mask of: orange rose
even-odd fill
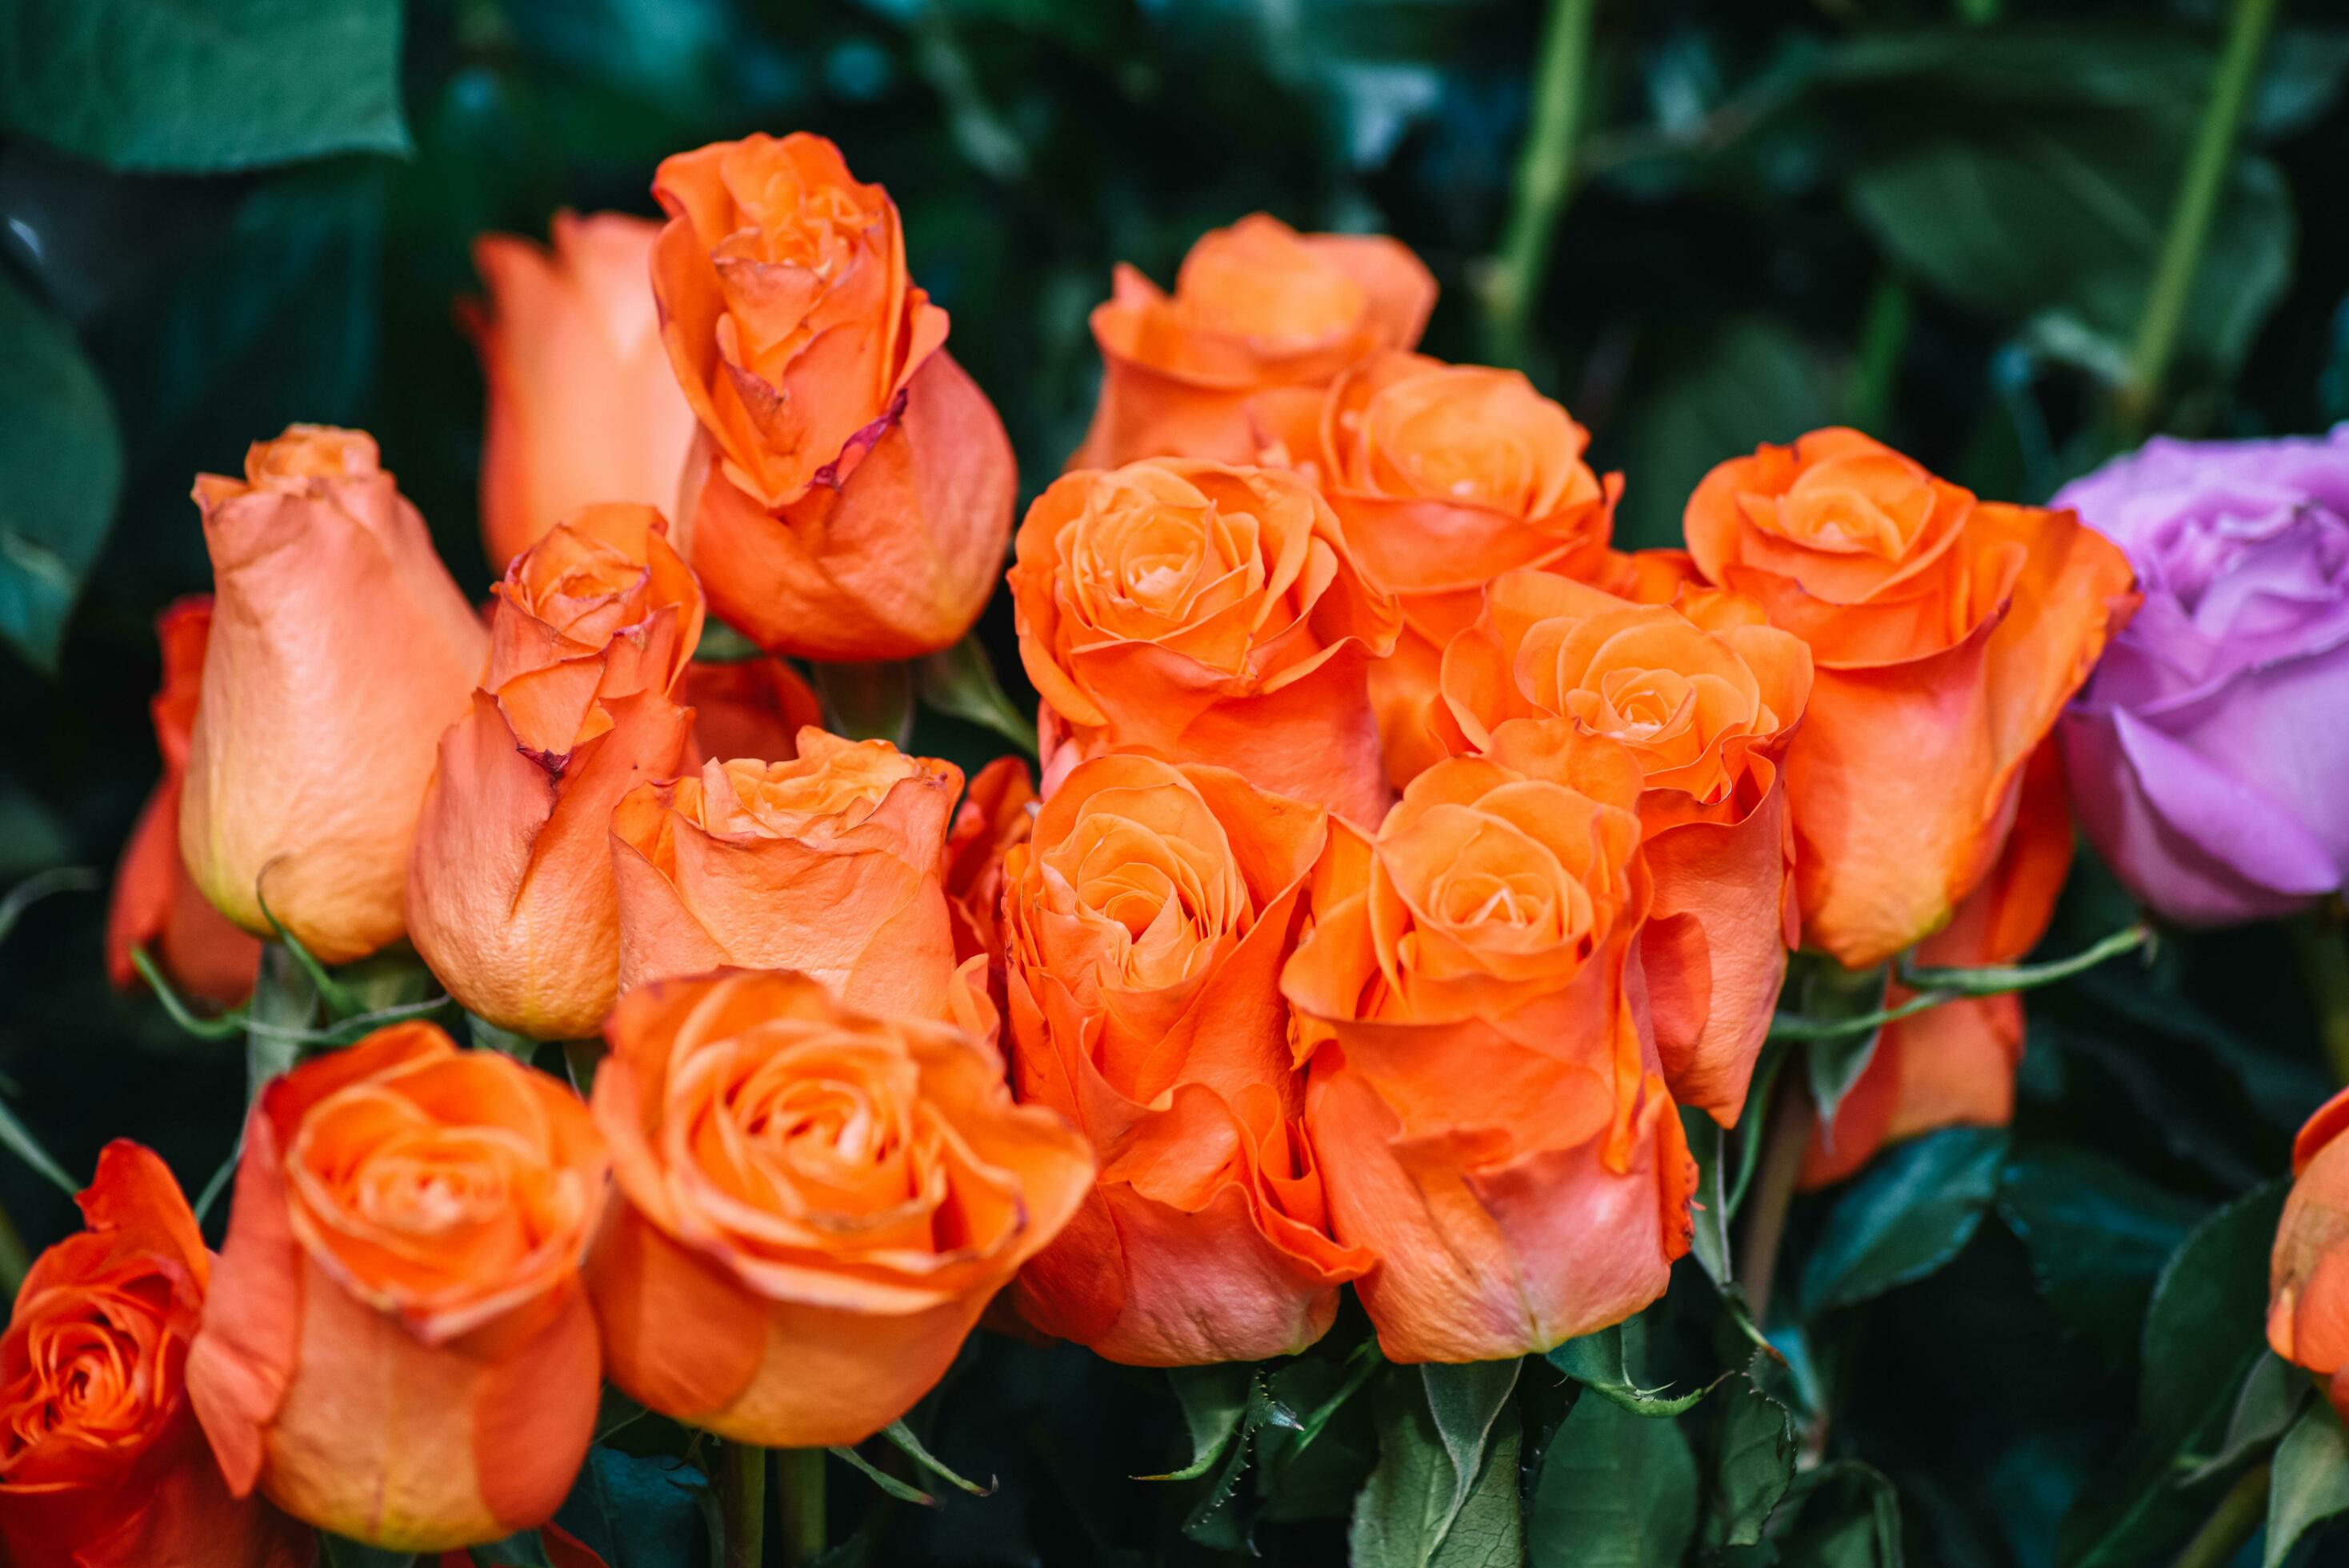
[[[957,965],[977,956],[988,959],[990,997],[1003,1006],[1001,983],[1004,973],[1004,946],[1000,924],[1005,857],[1012,847],[1029,841],[1039,799],[1027,764],[1016,757],[1003,757],[986,765],[972,779],[950,824],[945,854],[942,883],[948,899]]]
[[[667,543],[665,521],[649,506],[602,502],[574,515],[513,560],[495,592],[490,665],[469,712],[441,737],[438,768],[425,795],[409,874],[409,930],[419,954],[464,1007],[502,1028],[539,1039],[579,1038],[595,1033],[617,993],[619,933],[608,831],[614,807],[633,786],[674,776],[684,762],[693,715],[669,698],[701,634],[703,602],[691,573]]]
[[[1996,860],[2023,764],[2136,603],[2131,570],[2120,551],[2067,513],[1986,502],[1861,434],[1831,428],[1717,466],[1700,484],[1685,511],[1690,554],[1705,579],[1760,601],[1772,621],[1812,645],[1817,675],[1802,735],[1787,759],[1805,938],[1854,969],[1878,964],[1940,928]]]
[[[1951,1125],[2003,1125],[2012,1119],[2015,1076],[2024,1050],[2024,1016],[2021,996],[2009,993],[1953,1000],[1885,1026],[1864,1071],[1848,1088],[1830,1125],[1814,1128],[1800,1177],[1805,1189],[1826,1185],[1858,1171],[1884,1144]],[[1997,865],[1960,905],[1949,925],[1917,947],[1916,960],[1923,965],[1968,967],[2012,964],[2022,960],[2045,934],[2072,861],[2075,843],[2067,790],[2054,743],[2048,740],[2032,754],[2023,778],[2016,817]],[[1914,993],[1896,983],[1888,986],[1884,1005],[1891,1008],[1913,998]]]
[[[1079,757],[1117,747],[1234,769],[1257,786],[1375,824],[1390,801],[1365,684],[1369,662],[1392,649],[1398,625],[1392,603],[1363,581],[1330,507],[1298,476],[1276,470],[1170,459],[1062,476],[1035,501],[1018,534],[1010,583],[1023,665]],[[1047,756],[1048,783],[1061,764]]]
[[[1514,720],[1495,730],[1483,757],[1445,759],[1415,779],[1372,840],[1340,825],[1314,894],[1316,923],[1283,972],[1286,995],[1328,1040],[1313,1054],[1307,1117],[1340,1242],[1371,1249],[1379,1262],[1356,1285],[1391,1360],[1455,1361],[1513,1357],[1623,1320],[1664,1292],[1672,1262],[1689,1249],[1694,1168],[1647,1035],[1630,962],[1651,892],[1640,850],[1641,767],[1628,748],[1559,721]]]
[[[150,1150],[119,1140],[101,1152],[96,1180],[78,1199],[88,1228],[41,1253],[24,1281],[0,1347],[0,1557],[18,1568],[301,1568],[316,1560],[316,1538],[260,1499],[231,1496],[186,1398],[183,1370],[202,1315],[212,1263],[171,1171]]]
[[[993,1045],[996,1019],[981,996],[958,991],[963,1023],[857,1015],[805,975],[736,972],[654,983],[623,996],[605,1029],[612,1051],[595,1077],[594,1115],[612,1144],[621,1192],[590,1271],[613,1382],[647,1407],[741,1442],[797,1447],[855,1443],[903,1415],[943,1374],[991,1296],[1064,1224],[1090,1186],[1092,1162],[1082,1140],[1049,1111],[1012,1104]]]
[[[717,612],[765,647],[806,657],[851,661],[905,658],[951,645],[969,628],[995,586],[1009,531],[1018,478],[1009,442],[991,403],[944,349],[948,317],[908,278],[898,212],[882,187],[856,182],[830,140],[801,133],[718,143],[663,161],[653,190],[669,216],[654,250],[652,282],[671,366],[701,426],[679,503],[690,556]]]
[[[1476,617],[1486,583],[1504,571],[1536,567],[1588,580],[1604,563],[1621,476],[1598,477],[1584,461],[1588,433],[1516,371],[1445,365],[1416,354],[1389,352],[1340,376],[1325,393],[1291,387],[1265,394],[1249,407],[1265,460],[1293,467],[1319,487],[1338,514],[1365,579],[1397,600],[1405,626],[1392,655],[1372,665],[1370,686],[1391,777],[1399,787],[1445,754],[1436,690],[1442,649]]]
[[[1656,894],[1640,941],[1655,1037],[1673,1097],[1733,1124],[1765,1036],[1794,941],[1793,849],[1780,769],[1812,686],[1810,652],[1798,638],[1762,624],[1759,607],[1728,593],[1701,591],[1682,596],[1679,609],[1639,605],[1545,571],[1515,571],[1493,580],[1477,623],[1453,641],[1442,658],[1442,690],[1450,717],[1471,747],[1481,748],[1506,719],[1555,716],[1628,746],[1647,780],[1639,806]]]
[[[259,941],[229,922],[196,890],[181,861],[179,835],[180,804],[212,610],[210,595],[193,595],[173,602],[156,621],[162,656],[162,685],[150,707],[164,771],[132,829],[116,872],[107,926],[107,960],[109,977],[116,987],[128,990],[140,984],[131,950],[143,945],[178,987],[224,1006],[242,1002],[253,988],[260,959]]]
[[[885,741],[851,742],[810,727],[799,735],[797,758],[785,762],[710,761],[698,775],[633,789],[612,817],[613,854],[619,892],[620,986],[725,966],[798,968],[825,982],[850,1006],[902,1016],[942,1016],[955,962],[952,928],[941,880],[946,831],[963,778],[950,763],[905,756]]]
[[[695,661],[687,667],[682,696],[695,714],[688,762],[695,771],[706,760],[735,758],[785,762],[796,756],[796,736],[804,727],[822,725],[821,705],[811,687],[791,665],[777,658],[728,662]]]
[[[1077,766],[1043,806],[1030,842],[1013,848],[1005,864],[1005,917],[1015,1082],[1022,1099],[1050,1106],[1078,1124],[1103,1161],[1098,1185],[1068,1231],[1020,1274],[1020,1311],[1043,1331],[1082,1343],[1115,1361],[1172,1367],[1302,1351],[1330,1326],[1340,1284],[1368,1267],[1368,1255],[1332,1242],[1321,1181],[1303,1122],[1305,1081],[1292,1057],[1290,1016],[1279,995],[1279,972],[1307,916],[1303,892],[1328,835],[1324,811],[1259,791],[1224,769],[1174,766],[1141,756],[1110,755]]]
[[[1381,349],[1408,349],[1416,344],[1434,302],[1437,285],[1409,249],[1382,235],[1300,234],[1261,212],[1200,237],[1183,263],[1171,297],[1130,266],[1116,267],[1112,298],[1092,312],[1091,327],[1103,357],[1104,377],[1092,428],[1071,468],[1108,468],[1149,457],[1171,456],[1244,463],[1256,454],[1245,405],[1252,395],[1275,386],[1317,387]]]
[[[585,1108],[567,1087],[492,1051],[460,1051],[434,1026],[403,1023],[291,1070],[265,1087],[248,1119],[229,1230],[188,1372],[190,1393],[231,1488],[242,1497],[259,1488],[287,1511],[345,1537],[405,1551],[435,1551],[499,1539],[545,1522],[565,1498],[592,1439],[601,1377],[595,1326],[578,1271],[605,1201],[608,1160]]]
[[[561,521],[592,503],[628,501],[663,508],[672,506],[697,423],[669,369],[648,280],[658,222],[620,213],[577,214],[565,211],[554,215],[551,251],[522,237],[486,233],[473,242],[472,257],[491,297],[461,304],[459,317],[474,341],[488,387],[480,501],[485,547],[492,568],[500,570]]]
[[[2293,1150],[2294,1182],[2284,1205],[2271,1254],[2267,1340],[2277,1356],[2329,1379],[2327,1394],[2336,1411],[2349,1412],[2349,1143],[2339,1136],[2349,1124],[2349,1089],[2343,1090],[2313,1113],[2297,1134]]]
[[[318,957],[336,964],[367,954],[403,934],[407,859],[439,738],[462,714],[489,650],[484,628],[433,552],[423,521],[378,464],[376,444],[365,433],[298,426],[249,450],[243,480],[202,475],[194,486],[215,578],[215,606],[179,816],[181,855],[197,889],[236,924],[259,934],[270,930],[261,904]]]

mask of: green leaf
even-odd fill
[[[55,673],[66,621],[111,525],[123,475],[122,444],[105,389],[72,334],[0,273],[0,634],[44,672]],[[0,106],[10,102],[5,57],[0,56]],[[67,83],[70,75],[50,64],[48,80]],[[8,37],[12,24],[0,17],[0,40]]]
[[[827,729],[852,739],[881,738],[901,748],[910,744],[914,717],[913,683],[908,664],[894,661],[852,664],[816,663],[811,666],[811,683],[820,699]]]
[[[1720,1398],[1708,1539],[1720,1546],[1750,1546],[1761,1542],[1763,1529],[1788,1491],[1795,1478],[1797,1438],[1793,1414],[1754,1381],[1751,1367]]]
[[[1350,1562],[1358,1568],[1486,1568],[1518,1563],[1522,1552],[1516,1476],[1520,1432],[1507,1408],[1522,1363],[1512,1361],[1399,1367],[1387,1378],[1379,1407],[1379,1460],[1356,1502],[1349,1534]]]
[[[2161,1270],[2144,1318],[2137,1427],[2128,1449],[2081,1493],[2063,1520],[2058,1560],[2071,1568],[2120,1568],[2171,1549],[2211,1508],[2219,1481],[2199,1461],[2220,1444],[2252,1366],[2263,1354],[2268,1257],[2289,1181],[2278,1179],[2217,1211],[2191,1230]]]
[[[1682,508],[1697,483],[1710,469],[1728,457],[1747,454],[1764,441],[1784,442],[1833,421],[1836,407],[1830,377],[1811,346],[1784,325],[1767,317],[1747,315],[1723,323],[1671,356],[1659,382],[1636,400],[1620,425],[1619,448],[1598,449],[1592,460],[1603,467],[1621,465],[1628,483],[1618,518],[1617,543],[1623,548],[1681,544]]]
[[[668,1459],[635,1457],[598,1443],[592,1448],[570,1494],[554,1521],[600,1556],[610,1568],[699,1568],[699,1554],[695,1552],[699,1500],[710,1491],[702,1473],[690,1465]]]
[[[2134,1362],[2147,1304],[2160,1269],[2204,1211],[2202,1205],[2177,1197],[2100,1157],[2077,1148],[2057,1146],[2029,1150],[2011,1162],[2000,1181],[1998,1211],[2029,1253],[2033,1276],[2052,1309],[2116,1370]]]
[[[248,1100],[257,1096],[267,1082],[293,1067],[300,1057],[300,1033],[308,1029],[318,1011],[318,999],[310,976],[292,954],[280,944],[265,944],[254,989],[243,1009],[247,1028]]]
[[[882,1435],[920,1467],[969,1495],[982,1497],[993,1494],[997,1484],[992,1479],[986,1486],[968,1480],[932,1454],[902,1419],[890,1423]]]
[[[1168,1377],[1183,1412],[1192,1439],[1194,1454],[1192,1461],[1174,1470],[1137,1480],[1176,1481],[1194,1480],[1205,1475],[1240,1433],[1251,1394],[1252,1372],[1245,1363],[1229,1363],[1170,1369]]]
[[[1533,1568],[1667,1568],[1682,1563],[1698,1519],[1697,1473],[1687,1442],[1672,1421],[1643,1418],[1610,1400],[1579,1398],[1549,1443],[1533,1492],[1529,1532]]]
[[[409,146],[400,110],[398,75],[401,9],[398,0],[203,0],[200,5],[144,0],[20,0],[0,14],[0,124],[120,170],[210,172],[251,168],[351,151],[404,153]]]
[[[833,1446],[829,1451],[864,1475],[887,1495],[899,1501],[920,1506],[934,1507],[938,1506],[938,1499],[879,1469],[851,1447]]]
[[[1899,1497],[1888,1478],[1866,1463],[1840,1460],[1803,1472],[1789,1490],[1788,1502],[1801,1501],[1801,1514],[1796,1526],[1785,1538],[1781,1561],[1790,1568],[1901,1568],[1904,1559],[1903,1532]]]
[[[1821,956],[1806,960],[1793,988],[1800,1022],[1810,1026],[1808,1043],[1804,1054],[1807,1084],[1822,1124],[1831,1124],[1842,1100],[1868,1068],[1881,1033],[1878,1018],[1883,1007],[1888,975],[1886,966],[1854,972]],[[1773,1032],[1789,1037],[1804,1037],[1803,1032],[1793,1028],[1794,1020],[1774,1020]]]
[[[2349,1510],[2349,1437],[2327,1402],[2316,1400],[2277,1446],[2272,1463],[2266,1540],[2265,1568],[2280,1568],[2296,1543],[2315,1525]]]
[[[1546,1358],[1561,1373],[1625,1408],[1641,1416],[1669,1418],[1692,1408],[1718,1384],[1709,1384],[1675,1397],[1665,1397],[1661,1389],[1642,1388],[1630,1371],[1624,1325],[1617,1325],[1564,1342],[1548,1352]]]
[[[1971,1237],[1994,1193],[2008,1142],[2004,1130],[1964,1127],[1946,1129],[1892,1147],[1837,1197],[1802,1275],[1805,1312],[1812,1315],[1859,1302],[1930,1274],[1954,1257]]]
[[[2221,1474],[2274,1441],[2291,1427],[2313,1391],[2308,1375],[2270,1351],[2257,1357],[2241,1383],[2219,1451],[2178,1478],[2180,1486],[2189,1486]]]
[[[975,631],[950,647],[921,658],[915,665],[917,695],[923,704],[937,711],[991,730],[1015,745],[1031,759],[1038,756],[1038,735],[1032,717],[1020,712],[1003,691],[982,642]]]
[[[1698,1169],[1698,1180],[1692,1204],[1692,1252],[1713,1284],[1719,1288],[1732,1280],[1728,1193],[1723,1158],[1725,1139],[1721,1126],[1707,1113],[1691,1106],[1679,1109],[1684,1136]],[[1749,1116],[1759,1117],[1761,1105],[1749,1094]]]
[[[2145,1429],[2174,1448],[2218,1424],[2228,1411],[2248,1367],[2263,1349],[2269,1257],[2288,1183],[2279,1179],[2216,1212],[2191,1231],[2160,1272],[2146,1317],[2141,1359],[2140,1419]]]

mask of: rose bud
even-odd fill
[[[0,1348],[0,1557],[18,1568],[305,1568],[316,1558],[315,1537],[259,1498],[233,1498],[216,1466],[186,1395],[183,1371],[201,1319],[212,1264],[185,1200],[164,1162],[140,1145],[118,1140],[101,1152],[95,1181],[78,1199],[88,1228],[42,1253],[23,1281]]]
[[[799,736],[797,758],[785,762],[710,761],[698,775],[633,789],[612,817],[612,851],[619,892],[620,984],[624,991],[654,978],[724,967],[796,967],[830,985],[847,1005],[893,1015],[943,1017],[955,962],[952,928],[942,882],[942,859],[950,816],[963,782],[959,770],[943,761],[906,757],[885,741],[851,742],[810,727]]]
[[[1285,471],[1171,459],[1064,475],[1040,495],[1021,524],[1009,575],[1021,660],[1048,712],[1047,734],[1061,733],[1074,755],[1063,761],[1046,755],[1047,787],[1072,760],[1114,748],[1232,769],[1257,786],[1374,825],[1391,799],[1366,685],[1369,664],[1392,650],[1399,626],[1392,603],[1363,580],[1330,507],[1304,480]]]
[[[611,1052],[596,1073],[594,1112],[611,1144],[621,1193],[590,1269],[612,1381],[647,1407],[739,1441],[791,1448],[855,1443],[902,1416],[941,1377],[989,1299],[1070,1218],[1089,1188],[1092,1164],[1082,1139],[1046,1109],[1013,1105],[994,1046],[993,1009],[971,988],[957,992],[963,1023],[854,1013],[807,975],[758,971],[659,980],[625,995],[605,1027]]]
[[[1640,851],[1642,769],[1628,748],[1559,720],[1505,722],[1479,758],[1450,758],[1418,776],[1372,840],[1340,823],[1314,892],[1315,923],[1283,971],[1284,992],[1322,1042],[1312,1056],[1307,1117],[1339,1242],[1370,1249],[1380,1261],[1356,1285],[1390,1360],[1462,1361],[1518,1357],[1621,1321],[1659,1297],[1693,1234],[1688,1204],[1697,1173],[1648,1037],[1632,961],[1651,890]]]
[[[1308,915],[1303,892],[1328,836],[1323,810],[1258,791],[1230,771],[1115,754],[1078,765],[1042,807],[1030,841],[1014,848],[1005,863],[1007,961],[1015,1084],[1023,1100],[1050,1106],[1082,1129],[1103,1163],[1098,1184],[1067,1232],[1022,1272],[1017,1299],[1030,1324],[1121,1362],[1167,1366],[1255,1359],[1304,1350],[1330,1326],[1340,1284],[1370,1265],[1369,1255],[1332,1241],[1321,1179],[1304,1125],[1305,1079],[1295,1060],[1278,975]]]
[[[1435,301],[1435,281],[1410,249],[1383,235],[1299,234],[1277,219],[1259,213],[1200,237],[1184,259],[1171,297],[1130,265],[1115,268],[1112,297],[1092,311],[1091,326],[1103,360],[1103,381],[1090,431],[1071,468],[1107,468],[1161,455],[1243,463],[1256,459],[1256,444],[1246,410],[1249,397],[1274,387],[1325,387],[1333,377],[1381,351],[1414,346]]]
[[[617,994],[620,934],[609,837],[613,808],[633,786],[676,775],[686,756],[693,715],[670,698],[700,634],[704,606],[691,573],[667,543],[665,521],[649,506],[612,503],[586,507],[515,558],[494,590],[490,665],[469,712],[442,736],[438,767],[425,795],[409,874],[409,927],[419,954],[463,1007],[502,1028],[537,1039],[592,1037]]]
[[[258,1489],[288,1512],[343,1537],[402,1552],[429,1552],[492,1541],[546,1522],[565,1498],[593,1438],[600,1377],[596,1336],[579,1268],[604,1202],[609,1161],[585,1107],[566,1086],[493,1051],[460,1051],[437,1027],[415,1023],[393,1026],[275,1078],[260,1094],[246,1126],[228,1233],[188,1371],[189,1390],[232,1491],[243,1497]]]
[[[1391,777],[1398,787],[1447,753],[1436,688],[1444,647],[1477,617],[1486,583],[1504,572],[1530,567],[1588,580],[1605,563],[1620,475],[1597,476],[1583,459],[1589,436],[1516,371],[1451,366],[1413,354],[1391,351],[1340,376],[1325,392],[1291,388],[1264,394],[1249,406],[1265,461],[1294,467],[1330,500],[1365,578],[1397,600],[1404,624],[1393,654],[1371,665],[1370,686]]]
[[[2012,1119],[2015,1081],[2025,1045],[2023,997],[2011,992],[1951,1000],[1885,1025],[1862,1072],[1847,1089],[1831,1121],[1814,1128],[1800,1174],[1802,1187],[1813,1190],[1856,1173],[1886,1144],[1952,1125],[2003,1126]],[[2050,923],[2075,853],[2072,815],[2054,741],[2033,751],[2023,775],[2016,816],[1997,865],[1959,906],[1949,925],[1917,946],[1915,962],[1927,966],[1975,967],[2017,963],[2035,947]],[[1916,994],[1895,982],[1886,988],[1884,1006],[1896,1008]]]
[[[360,958],[402,935],[408,855],[440,733],[462,714],[489,651],[486,631],[435,554],[422,519],[378,464],[376,444],[365,433],[298,426],[249,450],[243,480],[204,474],[194,487],[215,579],[215,610],[180,807],[180,846],[191,879],[209,901],[245,931],[268,935],[273,917],[320,959],[335,964]]]
[[[2271,1253],[2267,1340],[2276,1356],[2328,1379],[2327,1395],[2336,1412],[2349,1411],[2349,1382],[2341,1375],[2349,1366],[2349,1143],[2339,1136],[2349,1124],[2349,1090],[2341,1091],[2315,1111],[2298,1132],[2293,1148],[2293,1184],[2284,1204]]]
[[[181,861],[179,834],[180,804],[212,610],[209,595],[192,595],[173,602],[156,621],[163,667],[161,687],[150,704],[164,771],[131,830],[116,872],[107,926],[107,965],[112,985],[128,991],[141,983],[131,953],[142,945],[177,987],[225,1007],[242,1002],[253,988],[260,959],[260,943],[228,921],[196,890]]]
[[[2135,896],[2170,920],[2199,926],[2292,913],[2349,882],[2349,729],[2342,723],[2349,684],[2349,424],[2323,438],[2244,442],[2154,440],[2067,487],[2054,498],[2128,553],[2147,603],[2116,640],[2058,728],[2073,790],[2089,839]]]
[[[707,760],[738,758],[770,762],[792,760],[797,754],[797,737],[802,728],[822,726],[821,703],[808,684],[790,664],[775,657],[726,662],[695,660],[686,670],[681,698],[695,712],[688,767],[696,772]]]
[[[488,387],[480,501],[485,548],[493,570],[500,570],[558,523],[592,503],[626,501],[665,509],[672,506],[697,424],[670,372],[648,280],[657,222],[620,213],[576,214],[565,210],[554,215],[551,250],[518,236],[485,233],[473,242],[472,255],[490,298],[460,304],[459,317],[474,341]]]
[[[1797,637],[1763,624],[1759,607],[1728,593],[1698,591],[1682,595],[1678,608],[1638,605],[1545,571],[1516,571],[1493,580],[1482,615],[1444,651],[1441,688],[1452,719],[1473,749],[1509,718],[1554,717],[1626,745],[1646,779],[1639,807],[1654,898],[1640,943],[1655,1037],[1672,1097],[1733,1125],[1772,1018],[1795,930],[1793,842],[1781,773],[1812,686],[1811,650]]]
[[[714,144],[663,161],[653,190],[669,217],[655,247],[652,278],[671,366],[700,424],[679,504],[689,555],[717,613],[768,650],[838,662],[903,659],[953,645],[974,623],[1000,574],[1018,480],[1010,443],[992,404],[944,349],[948,318],[908,277],[898,211],[883,188],[855,181],[833,142],[800,133]]]
[[[1688,549],[1704,580],[1759,601],[1772,622],[1811,645],[1816,672],[1803,728],[1786,760],[1805,941],[1856,969],[1880,964],[1940,928],[1997,860],[2024,764],[2136,603],[2129,566],[2118,551],[2068,513],[1983,501],[1856,430],[1827,429],[1716,466],[1701,482],[1685,510]]]

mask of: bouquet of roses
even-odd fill
[[[1610,539],[1623,480],[1587,462],[1588,432],[1521,375],[1417,354],[1436,285],[1402,244],[1250,217],[1198,239],[1169,291],[1124,268],[1090,318],[1104,376],[1085,444],[1017,521],[1012,451],[988,397],[952,357],[949,317],[909,275],[897,208],[822,138],[713,144],[660,166],[662,220],[561,217],[550,248],[493,235],[476,249],[490,296],[467,313],[491,389],[481,498],[494,599],[467,603],[368,435],[295,426],[194,484],[214,590],[167,611],[155,724],[167,768],[116,882],[111,961],[202,1032],[252,1034],[257,1078],[217,1257],[160,1160],[118,1142],[81,1201],[89,1227],[40,1258],[0,1347],[0,1539],[20,1564],[296,1564],[337,1540],[505,1561],[599,1562],[556,1518],[616,1408],[694,1429],[730,1563],[757,1562],[766,1449],[846,1450],[880,1433],[941,1471],[903,1424],[978,1330],[1071,1342],[1128,1366],[1187,1368],[1299,1356],[1333,1331],[1350,1292],[1385,1362],[1449,1368],[1541,1354],[1620,1404],[1648,1397],[1580,1352],[1661,1297],[1688,1253],[1757,1344],[1768,1316],[1775,1220],[1728,1253],[1729,1171],[1758,1166],[1755,1212],[1853,1173],[1889,1142],[2011,1114],[2024,987],[2142,943],[2139,925],[2065,964],[2028,968],[2073,859],[2073,799],[2103,854],[2157,911],[2199,923],[2278,913],[2339,889],[2349,851],[2339,780],[2349,440],[2285,445],[2230,482],[2216,454],[2157,445],[2041,508],[1980,498],[1855,429],[1727,454],[1686,500],[1682,548],[1623,552]],[[2276,1258],[2275,1349],[2326,1375],[2349,1363],[2338,1100],[2311,1123]],[[908,750],[915,689],[1019,748],[976,772]],[[1013,707],[968,634],[1002,578],[1036,711]],[[1269,1418],[1234,1410],[1203,1437],[1199,1471]]]

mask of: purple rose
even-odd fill
[[[2171,920],[2204,925],[2289,913],[2349,881],[2349,422],[2323,437],[2230,443],[2156,439],[2065,488],[2054,500],[2119,544],[2136,567],[2146,599],[2062,719],[2060,738],[2077,810],[2092,842],[2140,900]]]

